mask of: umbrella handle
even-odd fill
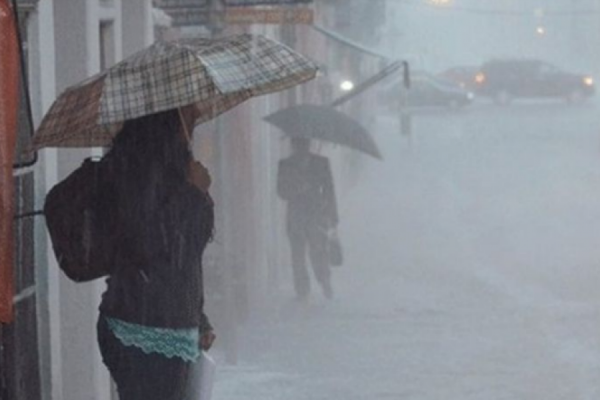
[[[191,135],[189,131],[184,117],[183,116],[181,109],[181,107],[179,107],[177,108],[179,117],[182,125],[185,137],[187,141],[187,143],[191,145],[192,141]]]

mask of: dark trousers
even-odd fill
[[[310,280],[306,261],[308,253],[313,271],[316,279],[323,288],[330,285],[330,278],[331,274],[327,256],[327,235],[326,231],[316,224],[307,223],[303,221],[289,221],[288,228],[288,237],[290,241],[292,265],[293,270],[294,286],[296,293],[299,297],[304,297],[308,295],[310,291]]]
[[[148,354],[133,346],[125,346],[117,339],[109,328],[105,319],[101,316],[97,325],[99,345],[103,360],[117,386],[120,400],[180,400],[184,399],[190,373],[191,364],[176,357],[170,358],[156,353]]]

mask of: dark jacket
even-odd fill
[[[287,202],[287,215],[288,225],[300,221],[322,225],[326,227],[336,226],[338,222],[337,206],[332,175],[328,158],[312,153],[302,155],[294,154],[287,158],[280,160],[278,170],[277,191],[279,196]]]
[[[193,186],[186,184],[171,195],[148,224],[147,228],[132,240],[122,240],[117,247],[113,261],[114,269],[107,281],[107,289],[103,296],[100,309],[104,315],[147,326],[171,328],[186,328],[199,327],[202,332],[211,328],[203,311],[203,294],[202,257],[204,249],[211,236],[214,218],[212,204],[208,196]]]

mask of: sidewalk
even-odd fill
[[[456,171],[443,169],[454,162],[454,152],[474,158],[491,144],[482,140],[467,142],[452,139],[451,132],[439,130],[445,139],[443,152],[428,154],[425,145],[419,157],[409,157],[399,135],[381,135],[382,148],[391,149],[384,163],[374,163],[363,179],[365,183],[353,197],[342,202],[344,219],[340,228],[349,263],[334,271],[335,301],[327,302],[316,289],[308,306],[300,307],[291,302],[291,291],[282,294],[257,324],[240,329],[240,364],[220,367],[213,400],[398,400],[498,400],[529,399],[562,400],[566,399],[593,400],[600,398],[600,341],[597,334],[600,317],[599,297],[587,298],[541,265],[515,265],[509,253],[490,253],[502,250],[497,241],[511,239],[510,231],[493,230],[506,223],[495,219],[498,210],[495,203],[482,202],[477,214],[462,214],[466,200],[479,196],[477,182],[488,182],[501,168],[506,179],[519,175],[519,164],[510,172],[511,146],[496,147],[498,163],[483,169],[472,169],[456,193]],[[521,146],[523,152],[536,153],[537,142]],[[547,249],[560,256],[567,249]],[[564,297],[555,288],[568,292]],[[534,175],[522,179],[542,179]]]

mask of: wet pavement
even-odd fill
[[[600,235],[600,117],[593,105],[574,107],[551,102],[515,104],[505,109],[482,103],[461,111],[425,111],[415,115],[412,137],[401,135],[394,115],[380,116],[372,130],[384,154],[385,162],[366,160],[356,187],[339,196],[341,220],[340,234],[345,244],[347,264],[334,271],[336,299],[329,303],[316,291],[308,304],[295,304],[287,285],[253,323],[241,328],[241,351],[238,366],[220,365],[214,393],[214,400],[309,400],[416,399],[421,400],[478,399],[596,399],[600,397],[600,290],[600,253],[596,250]]]

